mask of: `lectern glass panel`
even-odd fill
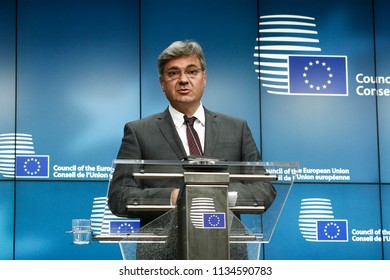
[[[250,162],[231,162],[200,158],[182,161],[115,160],[109,184],[120,184],[124,187],[132,188],[133,197],[128,198],[126,208],[129,217],[140,217],[142,226],[138,231],[125,234],[105,234],[94,236],[94,240],[119,241],[122,253],[124,259],[258,259],[262,243],[270,242],[279,217],[290,192],[298,166],[296,163]],[[174,187],[180,189],[177,205],[171,205],[169,194]],[[276,196],[266,196],[270,189],[276,190]]]

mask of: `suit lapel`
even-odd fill
[[[159,115],[156,120],[156,122],[162,134],[165,138],[171,147],[172,149],[180,160],[186,157],[186,153],[182,143],[173,122],[168,109],[167,109]]]
[[[205,145],[204,152],[205,156],[212,156],[216,146],[220,130],[220,124],[218,118],[216,114],[205,109],[206,128],[205,135]]]

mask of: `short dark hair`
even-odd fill
[[[202,48],[197,42],[188,40],[186,41],[178,41],[174,42],[163,51],[161,53],[158,58],[157,65],[158,63],[158,71],[160,76],[164,75],[163,74],[165,64],[170,60],[177,57],[183,56],[194,55],[198,57],[200,62],[202,71],[206,70],[206,63]]]

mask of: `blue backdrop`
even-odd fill
[[[203,103],[208,109],[236,116],[247,120],[265,161],[299,162],[300,166],[294,186],[270,244],[265,244],[262,259],[390,259],[390,191],[390,85],[389,70],[390,26],[387,16],[390,4],[384,0],[335,1],[247,0],[182,1],[124,0],[5,0],[0,2],[0,201],[0,259],[121,259],[119,245],[95,242],[86,246],[73,246],[71,236],[65,232],[70,229],[72,218],[90,218],[95,199],[107,195],[108,169],[118,150],[125,122],[141,118],[163,110],[169,105],[158,82],[156,59],[161,50],[175,40],[195,39],[203,46],[207,62],[208,81]],[[346,224],[346,238],[339,240],[315,240],[307,238],[303,225],[308,218],[304,206],[313,201],[326,201],[334,220],[343,220]],[[42,156],[48,168],[37,173],[15,169],[15,158],[25,154]],[[294,58],[302,58],[315,64],[301,70],[294,63]],[[347,89],[334,95],[332,88],[336,83]],[[293,85],[301,87],[297,93]]]

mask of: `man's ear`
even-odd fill
[[[159,78],[159,79],[161,87],[163,92],[165,92],[165,88],[164,81],[162,77]]]

